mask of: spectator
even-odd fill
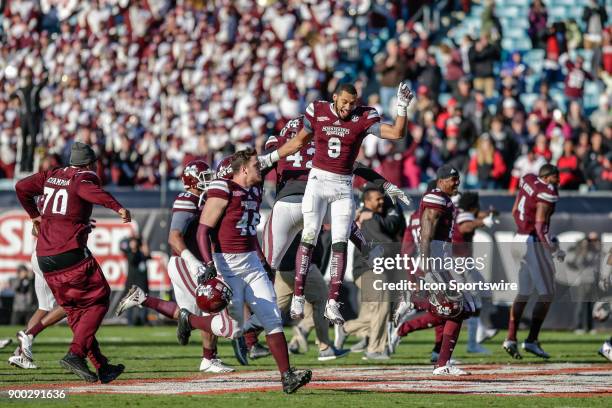
[[[469,167],[469,174],[477,180],[475,187],[485,189],[498,189],[502,187],[502,183],[503,176],[506,171],[506,165],[500,153],[495,147],[490,136],[485,133],[478,139],[475,152],[472,156]]]
[[[581,132],[590,130],[590,123],[588,118],[584,116],[581,104],[576,101],[570,101],[569,107],[566,121],[571,130],[571,136],[574,140]]]
[[[485,7],[482,13],[481,18],[481,25],[480,29],[481,35],[484,34],[490,38],[494,39],[496,41],[501,41],[503,34],[502,30],[502,26],[498,18],[495,13],[495,0],[486,0],[484,3]]]
[[[594,166],[592,171],[593,181],[593,185],[596,190],[605,191],[612,190],[612,153],[608,153],[604,156],[600,157],[598,161]]]
[[[513,86],[512,87],[519,93],[524,93],[525,89],[525,78],[529,72],[529,68],[522,60],[521,54],[516,51],[511,54],[511,60],[506,62],[502,67],[501,74],[502,79],[509,79]]]
[[[519,153],[519,146],[517,140],[512,137],[509,131],[510,128],[503,126],[503,120],[499,115],[492,118],[490,129],[488,133],[496,150],[502,157],[504,163],[513,163],[518,155]],[[505,174],[502,178],[504,186],[510,179]]]
[[[141,237],[134,236],[121,240],[120,248],[126,257],[127,263],[127,277],[125,285],[124,294],[128,292],[133,285],[137,286],[142,289],[145,293],[149,293],[148,280],[148,272],[147,261],[151,259],[148,245],[142,241]],[[128,325],[148,325],[147,308],[131,308],[127,313]]]
[[[568,71],[565,81],[565,94],[570,101],[575,100],[581,103],[582,101],[584,90],[584,85],[586,80],[593,80],[592,75],[583,68],[584,59],[579,55],[574,63],[566,59],[565,65]]]
[[[399,83],[405,78],[405,69],[407,62],[404,56],[400,54],[400,50],[397,42],[394,38],[386,42],[386,54],[378,56],[375,71],[380,74],[379,82],[380,86],[380,96],[384,114],[388,117],[394,118],[396,113],[393,110],[392,102],[395,97]]]
[[[528,18],[529,22],[529,26],[528,33],[531,40],[532,46],[535,49],[544,49],[547,32],[547,20],[548,16],[546,6],[542,0],[534,0],[530,6]]]
[[[605,128],[612,126],[612,113],[610,110],[610,96],[606,94],[603,94],[599,96],[598,107],[590,116],[590,121],[597,132],[603,132]]]
[[[31,271],[23,264],[18,266],[17,271],[17,277],[12,280],[11,287],[14,292],[14,296],[11,320],[11,325],[25,326],[36,309],[35,291],[34,284],[34,277]]]
[[[565,34],[565,25],[561,22],[555,22],[549,29],[546,44],[546,49],[545,60],[543,65],[544,71],[544,79],[549,84],[553,84],[562,80],[562,76],[561,67],[559,63],[560,56],[567,52],[567,46]]]
[[[607,22],[607,18],[608,18],[605,5],[599,4],[599,0],[589,0],[589,2],[584,9],[582,19],[586,26],[584,38],[584,47],[587,49],[594,49],[599,47],[602,42],[602,34]]]
[[[482,34],[478,42],[475,43],[469,52],[470,70],[474,79],[474,89],[482,91],[488,99],[494,95],[495,85],[494,63],[500,59],[500,50],[498,45],[490,43],[487,35]]]
[[[538,174],[539,170],[547,161],[542,157],[536,154],[535,150],[533,147],[533,143],[529,143],[531,144],[525,145],[526,153],[519,157],[515,162],[511,175],[511,179],[509,187],[509,192],[514,193],[518,186],[520,179],[527,174]]]
[[[390,300],[387,293],[374,290],[372,284],[375,279],[380,279],[380,275],[375,275],[369,265],[360,256],[355,253],[353,275],[356,279],[356,284],[361,290],[361,304],[358,319],[347,321],[344,326],[336,326],[340,332],[336,339],[336,348],[342,348],[345,339],[348,334],[356,334],[369,339],[365,356],[366,360],[388,360],[387,339],[386,325],[390,317]],[[365,238],[369,242],[386,244],[385,249],[394,253],[391,243],[398,243],[406,223],[400,210],[386,199],[382,191],[375,186],[370,184],[365,187],[363,198],[364,207],[358,214],[356,219]],[[391,256],[389,253],[382,256]]]
[[[558,160],[556,165],[560,172],[559,179],[559,188],[566,190],[577,190],[582,180],[580,161],[574,150],[574,144],[572,140],[565,140],[563,147],[563,155]]]

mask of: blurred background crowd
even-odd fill
[[[561,189],[612,190],[612,28],[608,18],[612,4],[596,0],[449,0],[439,1],[417,0],[193,1],[179,0],[0,0],[0,178],[11,179],[17,175],[65,163],[74,140],[93,144],[100,157],[98,172],[105,184],[155,189],[166,178],[179,181],[183,163],[200,156],[213,165],[227,154],[249,145],[261,149],[266,138],[279,130],[287,120],[301,114],[311,100],[328,97],[339,82],[355,82],[364,103],[374,106],[391,121],[398,82],[409,81],[417,96],[406,140],[394,144],[367,137],[359,160],[380,170],[390,181],[404,188],[419,188],[442,163],[450,162],[462,170],[466,188],[515,190],[519,178],[549,161],[561,169]]]

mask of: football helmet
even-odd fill
[[[217,278],[213,278],[200,285],[196,289],[196,303],[201,310],[207,313],[219,313],[229,304],[232,294],[231,288],[223,281]]]
[[[219,178],[227,179],[231,179],[232,177],[233,172],[232,165],[233,156],[227,156],[221,160],[217,166],[216,173],[216,177]]]
[[[182,179],[185,189],[194,188],[202,191],[206,191],[212,181],[215,177],[215,173],[204,160],[193,160],[186,165],[183,171]]]

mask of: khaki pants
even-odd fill
[[[494,78],[488,77],[483,77],[485,78],[479,77],[481,78],[474,78],[474,89],[476,90],[483,91],[486,97],[489,98],[493,96],[495,89],[495,82]]]
[[[305,316],[300,324],[300,328],[307,334],[314,327],[320,344],[329,345],[333,344],[329,338],[329,322],[324,318],[324,313],[327,297],[328,287],[317,267],[313,265],[310,270],[306,278],[304,295],[306,300]],[[275,282],[275,290],[277,298],[277,305],[281,311],[289,310],[294,290],[295,273],[292,271],[277,271]]]
[[[383,296],[379,302],[361,302],[359,314],[357,319],[346,322],[343,329],[349,334],[355,335],[359,337],[368,337],[369,340],[367,352],[372,353],[385,353],[387,344],[387,332],[386,328],[390,315],[390,303],[387,296]],[[380,279],[380,276],[374,275],[373,271],[368,271],[361,276],[356,280],[356,284],[361,292],[363,283],[368,284],[376,279]],[[363,291],[360,295],[362,297]]]

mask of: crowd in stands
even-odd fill
[[[521,176],[550,161],[561,168],[563,189],[612,190],[612,33],[605,7],[592,0],[584,9],[582,22],[549,22],[546,1],[535,0],[529,10],[529,35],[533,48],[545,50],[544,70],[535,83],[529,80],[534,74],[520,53],[502,48],[503,29],[493,2],[449,1],[444,13],[467,13],[475,2],[483,6],[479,31],[464,35],[458,43],[421,22],[415,14],[426,1],[329,0],[251,1],[94,0],[83,2],[71,0],[1,0],[0,39],[0,177],[14,177],[22,126],[22,101],[14,94],[29,84],[44,84],[40,93],[41,128],[36,145],[40,169],[65,163],[74,140],[94,144],[100,158],[98,171],[104,183],[120,186],[157,187],[166,169],[169,179],[179,179],[184,163],[199,156],[213,164],[236,149],[251,146],[261,149],[267,136],[278,131],[286,121],[300,114],[312,99],[327,98],[340,81],[355,82],[365,104],[373,105],[391,121],[398,82],[409,81],[417,96],[409,127],[410,138],[396,144],[367,137],[359,159],[376,168],[399,187],[417,188],[430,178],[442,163],[450,162],[462,170],[466,187],[514,190]],[[596,110],[585,111],[582,100],[586,82],[597,81],[603,90]],[[582,48],[592,50],[589,62],[571,52]],[[538,97],[526,105],[520,95],[533,91]],[[564,100],[551,97],[551,88],[563,88]]]

